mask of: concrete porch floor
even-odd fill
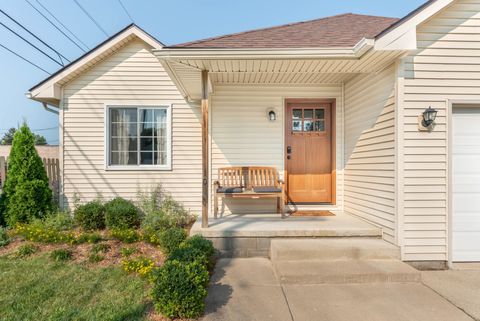
[[[378,237],[382,235],[381,229],[358,218],[341,211],[332,211],[336,216],[310,217],[292,217],[286,216],[283,220],[279,214],[247,214],[239,215],[232,214],[216,219],[210,218],[208,228],[201,228],[201,220],[196,221],[191,230],[191,235],[199,234],[209,238],[242,237],[272,238],[281,237]]]

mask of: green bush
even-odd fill
[[[156,272],[152,294],[153,299],[156,310],[166,317],[173,318],[196,318],[202,315],[205,308],[205,300],[207,293],[206,289],[209,278],[208,272],[204,265],[198,262],[186,263],[174,260],[168,261]]]
[[[2,247],[8,245],[10,242],[11,241],[9,236],[7,232],[7,228],[3,227],[0,227],[0,247]]]
[[[5,219],[6,205],[5,196],[2,194],[0,194],[0,226],[5,226],[6,224]]]
[[[125,243],[132,243],[137,242],[141,239],[140,235],[136,230],[132,229],[114,229],[110,231],[111,238],[112,237],[121,241]]]
[[[8,166],[9,170],[3,190],[3,194],[2,198],[6,209],[5,216],[5,220],[11,227],[18,223],[30,222],[33,218],[39,218],[45,216],[52,208],[52,192],[49,187],[49,181],[42,161],[35,148],[35,137],[25,123],[15,133],[8,162]]]
[[[187,210],[170,196],[163,194],[161,187],[157,187],[148,192],[139,192],[138,201],[139,206],[143,213],[143,218],[141,226],[144,235],[154,236],[157,232],[174,227],[186,227],[195,220],[195,216]]]
[[[75,220],[83,229],[88,230],[105,229],[105,208],[100,200],[94,200],[82,205],[80,205],[75,209],[74,214]]]
[[[105,204],[105,221],[107,228],[112,229],[124,229],[135,228],[140,225],[140,213],[138,209],[132,202],[119,197],[117,197]]]
[[[200,262],[203,266],[208,267],[209,265],[209,258],[200,249],[192,247],[184,247],[180,246],[180,247],[176,249],[168,256],[168,260],[175,260],[185,263]]]
[[[37,252],[39,248],[32,244],[25,244],[23,245],[22,245],[18,248],[16,253],[18,257],[26,257],[31,255]]]
[[[50,213],[46,215],[46,216],[43,220],[43,225],[47,227],[50,227],[58,231],[65,231],[72,230],[74,227],[74,221],[71,215],[67,212],[53,212],[55,213]]]
[[[212,241],[204,238],[203,236],[199,235],[195,235],[187,239],[182,243],[181,247],[192,247],[200,250],[207,258],[211,259],[215,254],[215,249]]]
[[[159,233],[159,245],[165,254],[167,255],[169,254],[179,247],[181,243],[185,240],[187,236],[186,231],[182,228],[171,228]]]
[[[64,261],[71,260],[73,255],[73,253],[71,250],[67,249],[54,249],[50,254],[50,258],[55,261]]]

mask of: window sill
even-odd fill
[[[172,167],[170,165],[164,166],[147,165],[143,166],[106,166],[105,169],[107,171],[171,171]]]

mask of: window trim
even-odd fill
[[[140,171],[144,170],[167,171],[172,170],[172,104],[164,104],[166,103],[148,105],[142,104],[125,104],[109,103],[105,104],[104,123],[104,160],[105,170],[112,171]],[[167,159],[166,164],[162,165],[110,165],[110,110],[116,108],[136,108],[138,114],[138,109],[157,109],[162,108],[167,111],[166,119],[167,125],[166,131],[167,137]]]

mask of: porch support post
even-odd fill
[[[208,211],[209,207],[208,200],[208,185],[209,163],[208,132],[208,70],[202,70],[201,78],[202,82],[202,98],[201,102],[202,118],[202,228],[208,228]]]

